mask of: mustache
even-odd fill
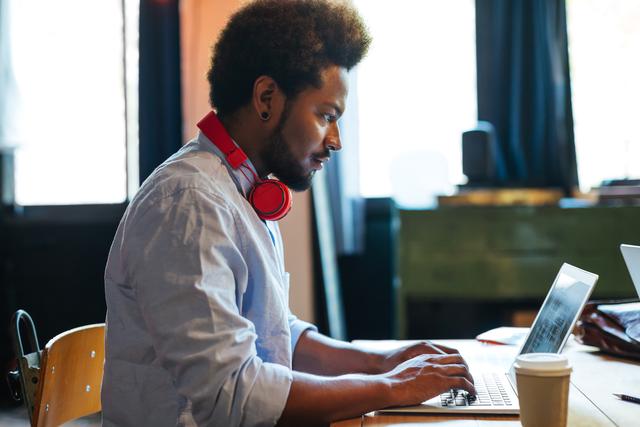
[[[329,160],[331,156],[331,151],[328,149],[325,150],[325,151],[318,153],[312,155],[312,157],[318,160],[324,159]]]

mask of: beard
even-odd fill
[[[277,178],[293,191],[304,191],[310,188],[312,179],[316,170],[306,172],[300,163],[296,159],[291,150],[289,142],[287,141],[282,132],[290,113],[290,103],[287,101],[280,119],[276,128],[270,137],[266,148],[263,155],[264,161],[267,168]]]

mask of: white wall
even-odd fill
[[[195,123],[209,111],[209,89],[206,76],[209,66],[211,49],[230,15],[246,1],[240,0],[183,0],[180,5],[181,21],[181,31],[183,118],[183,142],[190,140],[195,134]],[[294,194],[292,211],[280,223],[285,249],[285,265],[291,276],[290,303],[292,312],[302,319],[309,321],[314,321],[313,301],[311,220],[309,192]]]

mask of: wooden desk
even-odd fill
[[[640,405],[621,401],[615,398],[612,393],[640,394],[640,363],[616,358],[601,354],[596,349],[578,344],[570,340],[564,352],[572,363],[573,369],[569,399],[568,427],[628,427],[640,425]],[[361,417],[330,424],[332,427],[389,426],[411,426],[432,425],[442,427],[486,426],[495,427],[516,427],[521,425],[518,416],[456,415],[427,415],[423,414],[389,415],[370,413]],[[518,348],[505,346],[489,346],[473,340],[439,340],[438,342],[458,349],[472,367],[478,367],[487,363],[487,350],[491,350],[501,362],[509,363],[515,356]],[[362,346],[390,348],[401,343],[396,341],[358,341]]]

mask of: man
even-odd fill
[[[212,104],[217,111],[201,121],[199,135],[160,166],[144,183],[124,214],[113,243],[105,274],[107,307],[106,361],[102,393],[104,425],[124,426],[235,426],[306,425],[321,424],[389,406],[415,404],[451,388],[473,391],[472,379],[460,355],[447,348],[448,354],[426,342],[387,352],[368,352],[319,334],[314,326],[296,319],[288,309],[288,275],[284,269],[282,245],[277,223],[264,218],[278,218],[288,210],[287,190],[277,194],[274,213],[261,211],[258,190],[270,174],[295,191],[309,188],[313,174],[342,146],[337,123],[344,110],[348,70],[359,62],[371,41],[357,13],[351,7],[320,0],[265,0],[249,4],[233,16],[215,46],[209,78]]]

